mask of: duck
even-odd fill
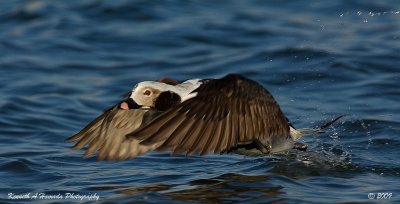
[[[342,115],[316,128],[297,129],[291,124],[270,92],[257,82],[238,74],[229,74],[221,78],[215,79],[192,79],[181,82],[171,78],[161,78],[155,81],[143,81],[135,85],[125,98],[96,118],[76,134],[67,139],[71,142],[76,142],[73,148],[78,150],[87,147],[84,156],[89,157],[97,152],[97,160],[121,160],[132,159],[151,151],[169,151],[173,154],[196,155],[203,155],[212,153],[245,152],[252,152],[256,151],[263,155],[287,151],[291,149],[306,150],[307,146],[296,141],[303,136],[318,132],[329,126],[342,117]]]

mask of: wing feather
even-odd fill
[[[245,121],[244,123],[246,127],[245,136],[245,141],[250,141],[254,135],[254,130],[252,118],[253,118],[251,108],[250,109],[251,103],[247,105],[245,105]]]
[[[166,150],[170,148],[184,140],[186,135],[191,134],[191,132],[193,129],[192,125],[194,124],[195,120],[191,119],[186,119],[188,120],[184,120],[175,130],[172,134],[173,135],[175,135],[175,137],[168,137],[158,149],[160,151]]]
[[[204,130],[202,134],[202,136],[198,136],[196,140],[192,145],[188,153],[190,155],[195,153],[200,154],[203,150],[208,148],[208,141],[210,141],[214,136],[215,138],[214,132],[215,134],[215,125],[216,127],[217,123],[209,123],[205,122],[205,125],[207,125],[203,128]]]
[[[226,124],[227,120],[219,120],[216,132],[215,133],[216,137],[214,138],[218,138],[217,142],[216,143],[212,143],[212,146],[210,148],[210,152],[216,153],[220,151],[221,147],[225,137],[226,128]],[[200,153],[203,155],[207,153],[205,150],[204,152]]]
[[[128,139],[127,140],[126,135],[141,126],[143,122],[147,123],[150,121],[142,121],[157,116],[157,111],[140,109],[122,110],[116,106],[109,109],[90,123],[81,131],[67,140],[72,141],[78,141],[74,146],[75,149],[80,149],[87,145],[88,147],[84,154],[85,157],[89,157],[97,151],[99,160],[109,159],[110,160],[120,160],[135,157],[155,148],[157,144],[150,145],[148,146],[139,144],[140,141],[132,138]]]
[[[207,153],[208,152],[214,152],[215,148],[218,143],[219,139],[221,136],[220,131],[221,133],[221,124],[223,124],[219,121],[215,123],[213,123],[213,127],[211,129],[212,132],[210,133],[208,138],[206,142],[205,140],[204,148],[203,148],[199,151],[200,155],[203,155]]]
[[[81,138],[88,132],[92,132],[98,130],[97,128],[101,125],[104,119],[110,112],[113,108],[111,108],[107,110],[102,114],[96,118],[83,128],[81,131],[67,139],[67,140],[72,142],[77,140]],[[80,145],[75,144],[76,148],[81,148]]]
[[[185,139],[176,145],[174,150],[174,154],[184,153],[188,153],[193,144],[194,142],[195,144],[198,135],[202,135],[204,131],[205,122],[202,120],[200,120],[192,126],[193,130],[190,135],[186,135]]]
[[[145,145],[150,144],[161,141],[166,140],[164,139],[168,136],[166,135],[161,135],[159,138],[155,137],[158,134],[156,134],[160,129],[163,126],[171,120],[172,120],[176,119],[175,116],[180,114],[175,113],[179,110],[173,110],[173,112],[166,111],[170,113],[168,114],[163,114],[151,121],[151,127],[150,125],[144,126],[138,131],[136,130],[126,136],[139,140],[143,140],[145,138],[147,139],[147,143],[145,142],[141,144]]]

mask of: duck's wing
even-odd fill
[[[142,141],[139,144],[148,146],[157,147],[156,150],[172,150],[176,153],[197,154],[204,154],[214,152],[224,152],[241,145],[249,144],[255,142],[262,145],[265,152],[269,151],[271,141],[274,137],[289,136],[289,125],[283,113],[271,94],[260,85],[253,81],[245,78],[239,75],[228,75],[220,79],[209,80],[194,91],[198,93],[196,96],[181,103],[165,112],[153,120],[148,124],[134,131],[127,136],[127,140],[133,139],[137,141]]]
[[[150,109],[131,109],[125,110],[121,109],[117,106],[109,109],[90,123],[78,133],[67,140],[72,141],[77,141],[73,149],[80,149],[86,146],[88,147],[85,153],[85,156],[89,156],[98,151],[98,159],[103,160],[103,159],[114,160],[121,160],[131,158],[142,154],[154,148],[154,147],[139,144],[139,141],[133,139],[129,140],[125,139],[126,134],[130,133],[154,118],[158,113],[157,111]]]

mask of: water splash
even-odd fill
[[[373,143],[371,133],[370,129],[369,131],[370,124],[365,122],[365,120],[363,119],[355,118],[357,119],[353,119],[350,121],[352,126],[357,126],[358,124],[362,127],[361,128],[365,134],[365,135],[368,139],[368,143],[365,149],[369,149],[370,145]],[[354,134],[358,134],[359,132],[359,130],[355,129],[356,130],[351,130],[347,133],[352,135]],[[352,118],[356,117],[353,114]],[[345,127],[344,130],[346,130]],[[363,134],[364,136],[364,133]]]
[[[343,18],[347,17],[351,18],[352,17],[357,17],[362,19],[360,20],[364,23],[368,23],[370,19],[370,18],[374,18],[383,16],[394,15],[399,15],[400,13],[400,11],[383,11],[385,12],[361,11],[362,10],[354,12],[347,12],[339,14],[339,18]]]

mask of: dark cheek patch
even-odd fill
[[[165,111],[173,107],[181,102],[181,97],[177,94],[173,92],[169,91],[165,91],[167,92],[162,92],[157,98],[155,102],[155,108],[160,111]]]

